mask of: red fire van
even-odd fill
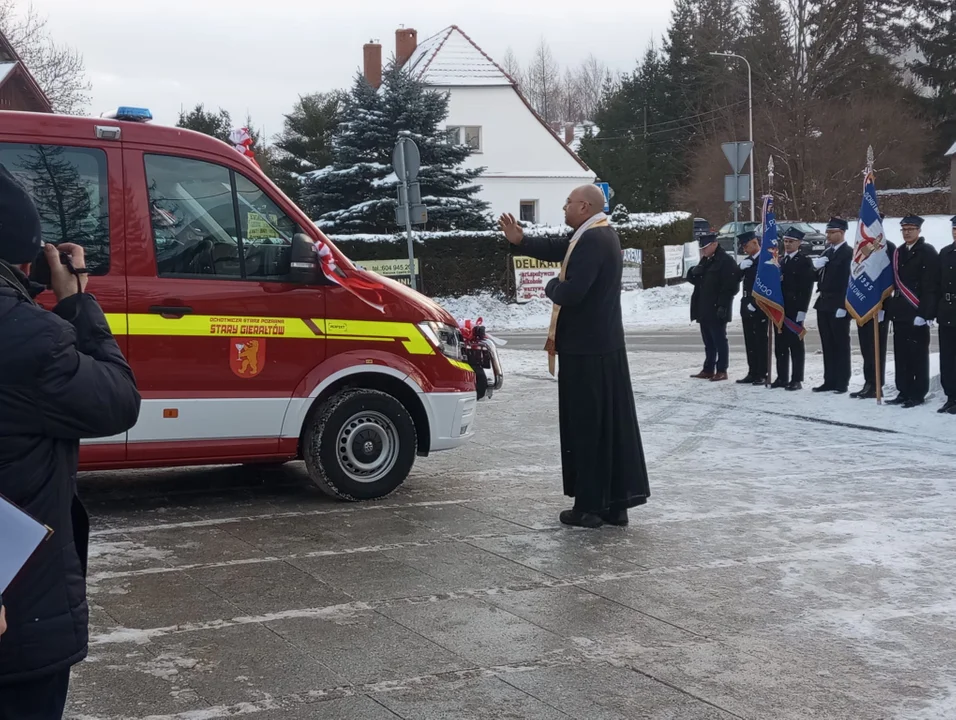
[[[313,480],[331,495],[350,500],[378,498],[392,492],[407,478],[416,457],[457,447],[473,438],[477,400],[475,374],[463,357],[457,321],[436,303],[398,283],[356,268],[248,158],[220,141],[195,132],[149,124],[147,112],[123,108],[108,120],[0,111],[0,162],[31,191],[42,216],[45,242],[75,242],[85,247],[91,274],[88,291],[96,295],[135,374],[144,401],[138,423],[126,434],[82,444],[82,470],[270,462],[304,459]],[[52,292],[37,299],[52,308]]]

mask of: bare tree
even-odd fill
[[[559,90],[560,104],[559,119],[569,123],[578,123],[588,118],[584,115],[582,103],[583,90],[579,76],[568,67],[562,77]]]
[[[505,71],[517,84],[520,90],[522,89],[525,81],[524,72],[519,61],[512,48],[509,47],[506,51],[502,63],[502,67]]]
[[[560,69],[546,40],[542,38],[527,72],[526,79],[529,99],[536,109],[548,123],[559,120],[560,91]]]
[[[584,119],[592,120],[600,102],[606,84],[611,76],[606,65],[591,53],[580,67],[577,74],[578,84],[580,90],[579,99],[580,108]]]
[[[47,29],[47,18],[39,15],[31,3],[24,15],[16,14],[14,0],[0,0],[0,30],[17,51],[26,66],[48,97],[56,112],[66,114],[79,114],[86,109],[90,101],[91,85],[87,79],[83,57],[75,48],[55,43]]]

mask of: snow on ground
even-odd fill
[[[475,296],[465,296],[458,298],[435,298],[437,302],[458,319],[472,319],[483,318],[486,327],[492,332],[547,329],[550,323],[552,303],[545,299],[534,300],[525,304],[508,303],[488,293]],[[625,327],[630,328],[652,326],[671,326],[689,323],[689,304],[693,286],[685,284],[641,290],[626,291],[622,293],[622,311]]]
[[[928,242],[939,250],[953,242],[951,216],[947,215],[930,215],[924,217],[925,221],[922,230],[922,234]],[[888,218],[884,218],[883,225],[885,234],[888,240],[899,246],[903,242],[900,223],[901,218]],[[855,242],[857,228],[856,226],[857,220],[850,220],[850,227],[847,233],[847,239],[851,244]],[[826,223],[810,223],[813,227],[821,232],[825,233]]]

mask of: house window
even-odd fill
[[[525,200],[520,202],[520,221],[524,222],[533,223],[537,223],[537,201],[533,200]]]
[[[477,126],[471,126],[469,127],[464,127],[464,143],[468,146],[475,152],[482,152],[481,131],[481,127]]]
[[[461,143],[461,134],[462,128],[459,126],[449,126],[446,128],[447,142],[453,145],[457,145]]]

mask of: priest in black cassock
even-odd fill
[[[603,212],[604,196],[598,186],[588,185],[573,190],[565,206],[566,223],[575,231],[568,239],[527,238],[513,216],[504,214],[498,223],[516,252],[544,261],[563,263],[559,276],[549,283],[545,292],[554,305],[546,350],[552,375],[556,360],[559,365],[558,380],[561,453],[565,495],[575,498],[573,509],[562,512],[559,519],[566,525],[595,528],[603,524],[628,525],[627,509],[644,504],[649,496],[649,484],[627,359],[621,309],[622,253],[619,238]]]

